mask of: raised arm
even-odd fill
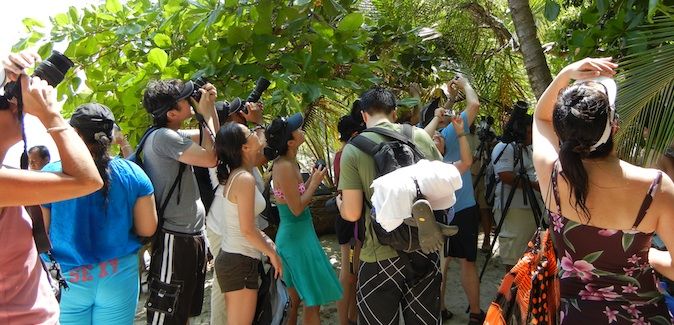
[[[216,89],[212,84],[208,83],[198,90],[202,93],[201,99],[197,105],[191,98],[190,100],[193,106],[204,119],[204,123],[200,123],[203,135],[203,139],[199,139],[199,133],[195,130],[189,130],[185,132],[195,142],[180,156],[179,161],[189,165],[204,167],[214,167],[217,163],[217,159],[214,146],[214,137],[217,133],[220,127],[218,117],[215,108],[215,99],[217,95]]]
[[[88,149],[76,132],[67,124],[60,114],[55,98],[55,90],[44,81],[36,77],[30,78],[24,74],[20,78],[25,112],[37,117],[47,129],[55,143],[62,161],[62,173],[44,173],[31,171],[0,169],[0,207],[11,206],[35,205],[74,198],[89,194],[101,188],[103,183]],[[17,118],[17,107],[12,103],[9,109],[2,114],[12,114],[13,118]],[[18,127],[13,125],[7,127]]]
[[[601,75],[611,77],[615,74],[616,64],[611,62],[611,58],[587,58],[571,64],[562,69],[545,91],[540,98],[535,109],[532,133],[533,145],[533,161],[538,175],[549,175],[551,171],[551,167],[554,161],[558,160],[559,141],[552,124],[552,117],[555,103],[561,90],[568,86],[571,80],[581,80],[594,78]]]
[[[472,165],[473,161],[473,157],[470,146],[467,139],[466,135],[464,132],[464,124],[463,119],[459,116],[455,116],[452,122],[452,124],[456,132],[459,142],[460,150],[460,154],[461,160],[453,163],[454,165],[459,171],[462,174],[470,169]]]
[[[463,90],[466,96],[466,101],[467,101],[465,110],[464,110],[467,114],[468,126],[472,125],[476,117],[479,110],[480,104],[479,99],[475,91],[471,85],[468,81],[463,75],[458,74],[451,82],[450,87],[453,85]]]

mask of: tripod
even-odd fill
[[[516,146],[514,153],[514,166],[519,166],[514,182],[507,197],[507,200],[502,210],[501,217],[495,230],[495,234],[494,238],[491,242],[491,251],[487,256],[479,277],[480,282],[486,270],[487,265],[493,256],[495,244],[508,213],[516,190],[521,187],[523,195],[523,203],[531,208],[535,224],[536,224],[537,228],[541,226],[542,212],[537,200],[527,172],[524,165],[523,152],[524,145],[521,143],[510,143],[505,146],[514,145]],[[504,151],[508,147],[504,147]]]
[[[487,166],[491,163],[491,147],[490,145],[491,139],[480,139],[480,143],[476,150],[477,154],[474,156],[481,159],[482,163],[478,173],[476,177],[473,181],[473,189],[475,190],[479,184],[480,180],[485,176]]]

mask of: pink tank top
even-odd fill
[[[0,209],[0,324],[57,324],[59,316],[58,303],[55,298],[48,281],[47,276],[41,264],[32,236],[32,223],[30,218],[21,207],[6,207]]]

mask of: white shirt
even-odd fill
[[[429,202],[433,210],[445,210],[457,203],[454,192],[463,186],[461,175],[455,166],[441,161],[435,161],[421,160],[416,164],[398,169],[374,180],[371,186],[374,190],[372,198],[372,204],[376,212],[375,219],[386,230],[390,232],[402,224],[404,219],[411,217],[411,208],[417,195],[414,179],[418,182],[421,192]]]
[[[492,161],[495,161],[494,166],[494,172],[498,181],[500,172],[513,172],[516,177],[519,172],[520,166],[519,162],[515,167],[515,144],[508,144],[507,148],[505,143],[499,142],[494,148],[492,152]],[[532,146],[522,146],[522,159],[520,163],[523,162],[525,170],[530,182],[537,181],[532,158]],[[506,203],[512,187],[499,181],[496,186],[495,193],[494,209],[502,210]],[[530,208],[530,202],[524,205],[522,189],[518,188],[516,190],[511,203],[510,208]],[[496,158],[503,152],[500,158],[496,161]],[[540,196],[538,192],[534,191],[537,197]]]

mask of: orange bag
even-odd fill
[[[498,291],[496,299],[491,303],[486,316],[484,324],[489,325],[500,325],[504,324],[513,325],[527,324],[546,325],[559,323],[559,307],[560,303],[559,284],[557,277],[557,261],[549,230],[542,232],[540,228],[528,244],[528,248],[524,255],[503,279]]]

